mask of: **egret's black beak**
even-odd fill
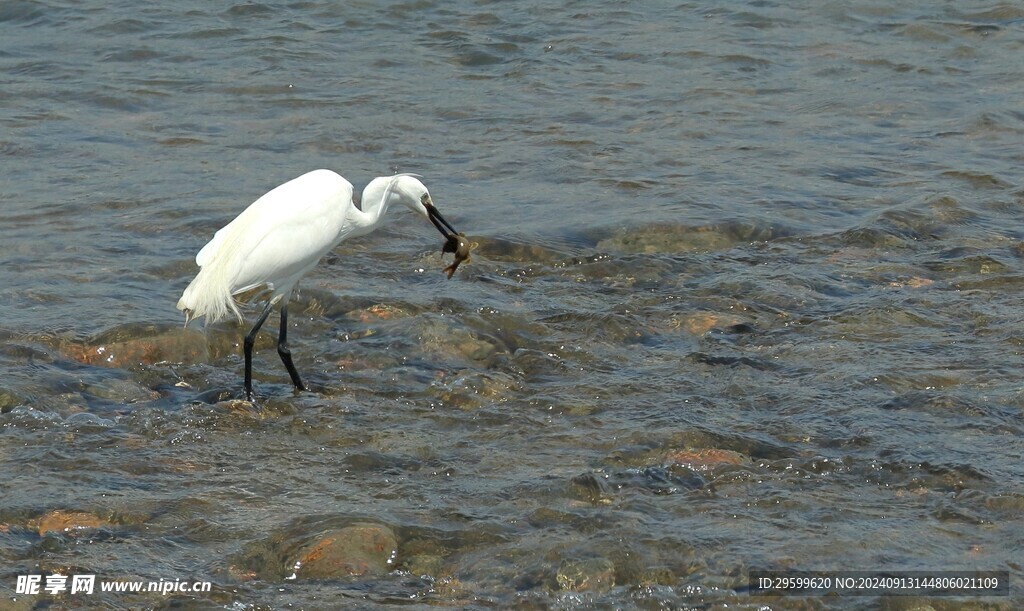
[[[443,217],[432,203],[424,202],[423,204],[427,211],[428,217],[432,224],[439,230],[443,237],[449,239],[458,233],[447,220]]]
[[[444,237],[446,241],[442,248],[442,256],[447,253],[454,253],[454,262],[443,270],[450,280],[459,266],[462,262],[469,260],[472,246],[464,234],[458,233],[433,205],[428,196],[424,196],[421,202],[427,212],[428,218]]]

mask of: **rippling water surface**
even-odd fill
[[[1014,608],[1024,594],[1022,324],[1024,168],[1024,8],[1009,2],[677,3],[483,1],[156,3],[10,0],[0,3],[0,426],[0,588],[4,608],[321,608],[399,604],[428,607],[832,609],[867,605],[895,609]],[[195,271],[193,255],[216,230],[264,191],[319,166],[335,169],[357,184],[397,171],[420,173],[446,217],[478,243],[472,260],[446,281],[434,229],[401,211],[377,234],[340,246],[304,281],[292,307],[291,349],[312,390],[295,394],[273,348],[273,318],[257,345],[257,405],[234,401],[241,383],[240,324],[183,329],[174,303]],[[1007,570],[1012,578],[1011,598],[767,598],[749,595],[746,577],[752,569]],[[210,581],[210,593],[16,595],[19,574],[95,574],[100,580]]]

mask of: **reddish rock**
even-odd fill
[[[74,360],[92,365],[122,368],[140,365],[149,365],[161,362],[188,363],[206,362],[209,358],[209,353],[206,337],[199,331],[192,329],[177,329],[156,335],[125,339],[118,341],[98,341],[83,343],[72,343],[61,347],[63,352]]]
[[[743,318],[734,314],[701,311],[682,315],[674,315],[663,324],[658,326],[673,330],[681,329],[693,335],[702,336],[715,328],[725,328],[745,322]]]
[[[51,531],[69,533],[82,530],[99,528],[111,525],[109,522],[91,513],[60,510],[53,510],[33,520],[29,521],[28,526],[37,531],[40,537]]]
[[[326,532],[300,550],[294,565],[295,577],[311,579],[327,579],[348,576],[376,575],[385,573],[390,570],[397,548],[397,539],[389,527],[371,523],[357,524]]]
[[[352,311],[348,313],[348,317],[365,324],[373,322],[389,320],[408,317],[410,314],[403,309],[396,306],[381,303],[370,306],[366,308]]]

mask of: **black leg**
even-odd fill
[[[268,301],[267,305],[244,340],[245,373],[244,382],[244,386],[247,400],[252,402],[252,351],[257,333],[268,317],[273,307],[273,303]]]
[[[296,389],[301,390],[306,390],[293,363],[290,351],[287,345],[287,304],[284,304],[281,308],[279,340],[277,347],[279,355],[287,370]]]

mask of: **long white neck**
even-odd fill
[[[373,180],[363,189],[361,202],[362,210],[352,206],[349,215],[349,219],[353,226],[352,237],[368,234],[373,231],[382,224],[385,215],[390,205],[399,199],[400,195],[389,187],[393,177],[378,177]]]

